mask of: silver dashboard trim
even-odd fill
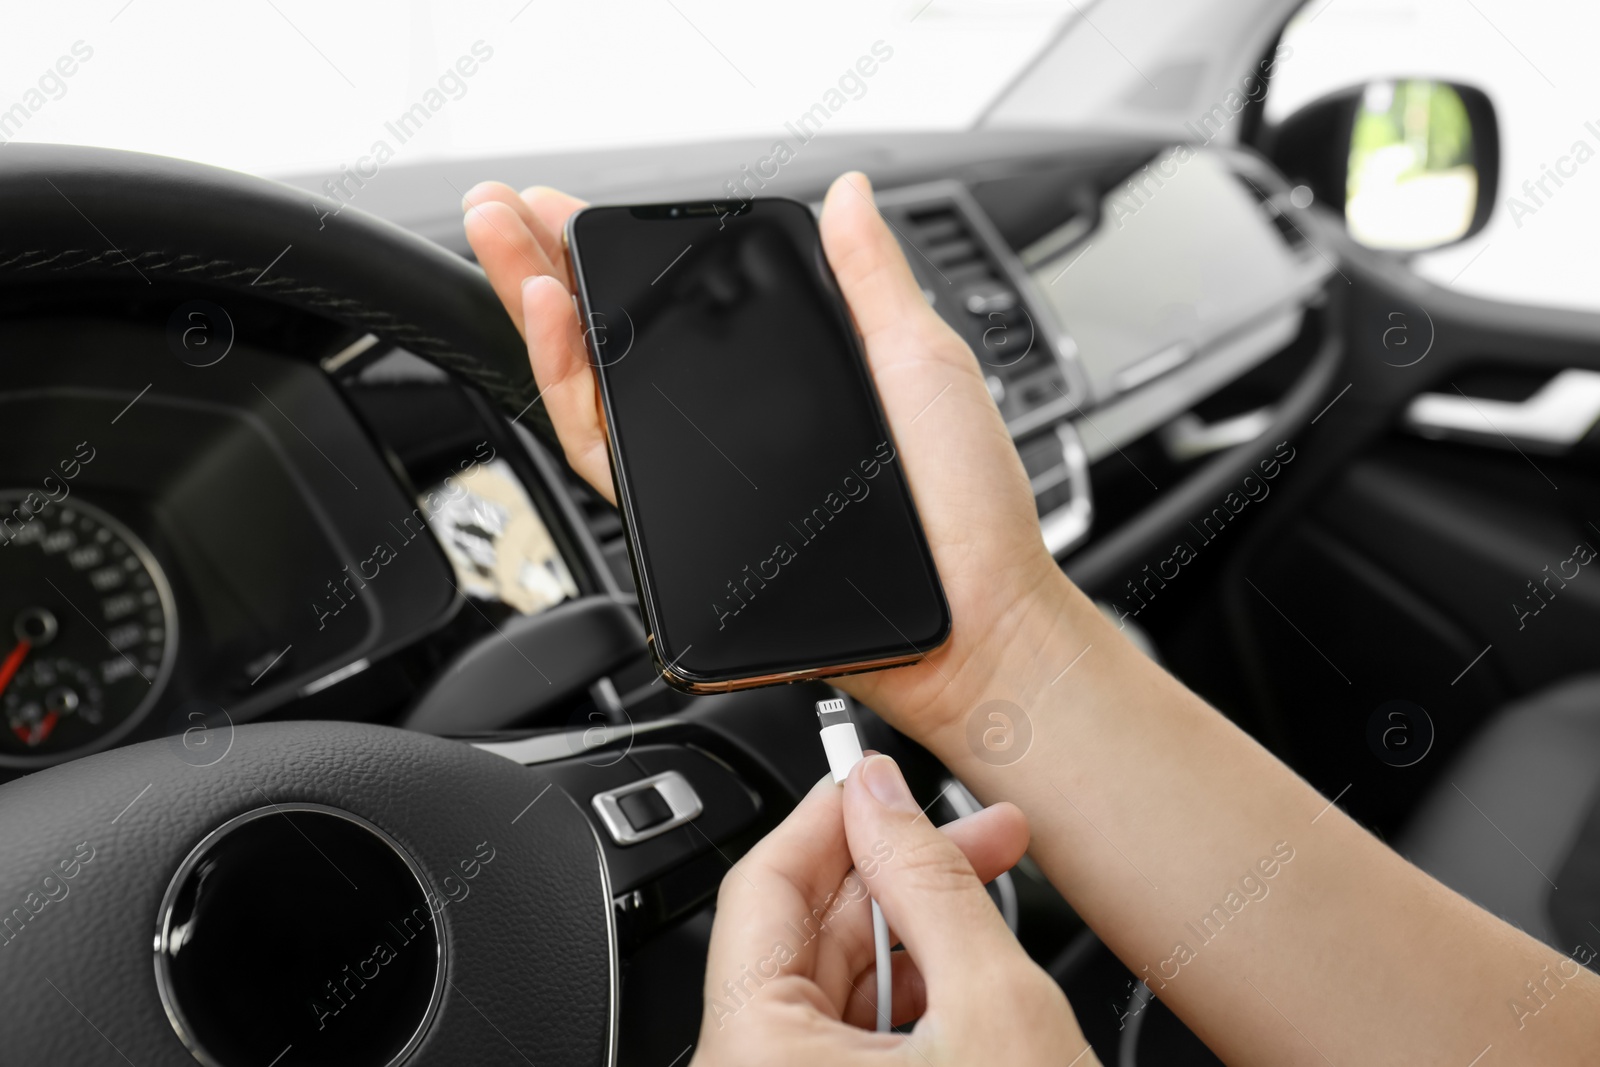
[[[515,740],[472,742],[472,747],[500,756],[525,766],[584,756],[618,740],[629,740],[640,735],[679,725],[677,719],[661,719],[645,723],[616,725],[540,734]]]
[[[1054,429],[1062,450],[1063,461],[1060,475],[1049,488],[1065,480],[1071,485],[1071,495],[1068,503],[1040,517],[1041,535],[1052,556],[1059,557],[1077,547],[1088,538],[1093,522],[1094,510],[1091,496],[1088,455],[1077,432],[1070,422],[1061,422]]]
[[[371,664],[368,658],[362,657],[312,681],[303,686],[296,695],[302,698],[308,697],[339,683],[368,669]]]
[[[617,930],[616,907],[604,844],[592,822],[585,815],[595,846],[602,885],[606,923],[609,958],[609,996],[607,1052],[605,1060],[606,1067],[615,1067],[619,1054],[620,1032],[620,943]],[[582,806],[567,793],[567,800],[583,813]]]

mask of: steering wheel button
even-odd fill
[[[592,807],[616,844],[622,846],[638,844],[683,825],[699,816],[703,810],[701,799],[687,779],[679,771],[671,770],[595,795],[592,799]]]
[[[630,826],[637,831],[643,831],[668,821],[673,817],[672,809],[656,788],[652,787],[628,793],[618,798],[618,805]]]

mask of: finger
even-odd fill
[[[552,262],[565,263],[566,253],[563,237],[568,219],[572,214],[588,205],[583,200],[547,186],[533,186],[523,191],[521,198],[539,223],[544,234],[548,235],[552,249],[550,256]]]
[[[979,881],[986,884],[1002,873],[1011,869],[1026,851],[1029,834],[1026,818],[1014,804],[1001,802],[946,824],[939,828],[965,855]],[[874,955],[870,914],[870,896],[875,878],[883,865],[894,861],[894,853],[885,842],[877,842],[870,854],[855,856],[855,873],[864,883],[866,892],[848,894],[861,897],[835,917],[829,928],[834,933],[845,952],[847,973],[852,975],[872,963]]]
[[[524,323],[521,290],[522,280],[533,275],[552,275],[556,271],[514,208],[498,201],[489,200],[473,207],[464,218],[464,227],[468,241],[501,302],[521,331]]]
[[[939,828],[961,851],[972,866],[979,881],[986,884],[1016,865],[1026,851],[1030,835],[1026,817],[1019,808],[1008,802],[1000,802],[944,825]]]
[[[616,503],[603,420],[599,405],[593,368],[588,359],[575,309],[566,288],[552,275],[535,275],[521,284],[517,316],[526,337],[535,380],[570,467],[606,499]],[[508,215],[510,210],[501,205],[492,205]]]
[[[926,983],[908,952],[895,952],[892,957],[892,991],[891,1024],[900,1026],[920,1018],[926,1011]],[[878,1018],[876,1000],[876,967],[872,966],[852,978],[850,992],[842,1014],[842,1022],[864,1029],[874,1029]]]
[[[572,280],[567,272],[565,250],[561,238],[568,216],[586,205],[584,201],[546,186],[533,186],[519,193],[503,182],[485,181],[469,189],[463,200],[463,211],[469,211],[490,202],[499,202],[513,209],[539,244],[549,262],[557,269],[557,277],[570,286]]]
[[[778,970],[809,972],[821,933],[842,903],[840,888],[851,865],[841,814],[841,792],[828,776],[811,789],[791,814],[741,859],[722,880],[710,947],[706,980],[708,993],[721,989],[722,982],[750,973],[769,980]]]
[[[903,806],[918,837],[930,837],[934,843],[943,839],[960,852],[981,887],[1015,866],[1025,854],[1031,838],[1027,816],[1014,804],[1003,800],[937,826],[926,816],[931,804],[923,807],[909,792],[895,760],[873,750],[866,758],[874,759],[872,784],[876,786],[882,770],[888,770],[895,803]],[[884,871],[895,865],[901,856],[895,835],[880,833],[872,850],[873,861],[862,868],[870,888],[876,888]],[[847,835],[851,843],[866,838],[853,833],[849,819],[852,799],[875,798],[881,790],[857,795],[864,768],[858,764],[847,779],[844,788]],[[879,830],[894,829],[878,821]],[[848,787],[852,779],[859,783],[854,789]]]
[[[884,355],[882,348],[875,354],[873,340],[882,335],[912,336],[908,326],[920,323],[944,335],[943,323],[929,305],[893,232],[876,208],[868,178],[856,171],[837,178],[826,196],[820,222],[824,250],[861,333],[868,344],[869,357]],[[925,356],[948,352],[970,364],[970,356],[960,344],[922,347],[918,354]]]
[[[462,202],[463,213],[468,213],[490,202],[501,202],[514,210],[531,232],[537,221],[537,217],[522,196],[505,183],[497,181],[485,181],[475,185],[467,191]]]
[[[878,842],[879,852],[890,852],[871,880],[872,894],[925,976],[935,996],[941,984],[969,986],[975,969],[1021,955],[1020,948],[960,847],[923,817],[896,764],[887,756],[875,756],[855,766],[845,784],[844,808],[846,831],[852,853],[870,852]]]
[[[856,975],[874,965],[875,955],[869,894],[882,867],[896,861],[886,842],[875,844],[871,855],[856,854],[856,873],[865,883],[866,893],[846,892],[844,896],[852,901],[827,927],[830,936],[823,944],[817,961],[816,980],[823,989],[838,998],[845,996]],[[940,830],[966,856],[980,882],[987,883],[1016,864],[1026,850],[1029,838],[1026,819],[1018,807],[1002,802],[942,826]],[[891,926],[891,943],[895,940]]]

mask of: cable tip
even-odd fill
[[[847,704],[843,699],[837,698],[818,701],[815,706],[820,725],[824,728],[850,722]]]

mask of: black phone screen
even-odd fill
[[[642,600],[659,659],[690,682],[718,682],[861,664],[927,651],[942,642],[949,630],[948,608],[852,323],[823,254],[816,223],[806,206],[789,200],[755,199],[738,208],[705,204],[585,209],[571,220],[568,237],[587,320],[589,351],[599,377],[612,441],[612,461]]]

